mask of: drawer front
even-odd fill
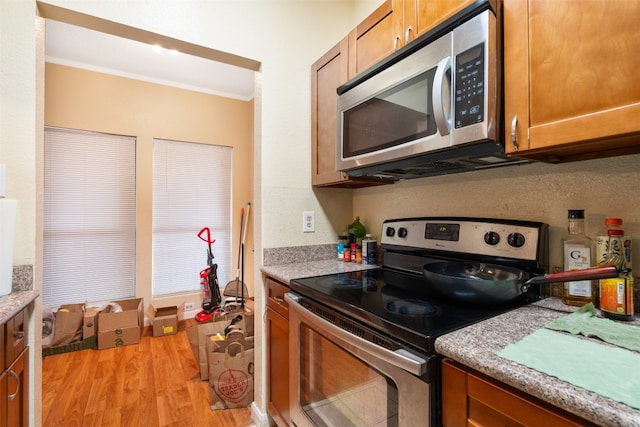
[[[282,316],[286,319],[288,319],[288,304],[284,300],[284,294],[289,291],[289,287],[281,283],[269,278],[266,279],[267,284],[267,288],[268,296],[267,303],[268,307],[276,312]]]
[[[6,323],[5,328],[5,335],[4,339],[5,353],[4,369],[8,368],[15,360],[25,348],[27,340],[27,329],[25,323],[26,317],[25,313],[27,309],[23,309]]]

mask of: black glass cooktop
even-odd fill
[[[423,277],[386,268],[376,269],[327,275],[291,280],[291,291],[335,310],[393,338],[412,345],[422,351],[434,352],[434,342],[438,336],[502,313],[536,300],[528,294],[506,304],[484,305],[465,304],[446,300],[430,291]]]

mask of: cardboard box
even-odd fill
[[[97,336],[97,317],[99,312],[98,308],[94,307],[88,307],[90,308],[85,308],[83,322],[83,340],[93,337]]]
[[[98,349],[105,349],[140,343],[144,324],[143,299],[139,298],[132,299],[113,301],[121,306],[122,312],[101,312],[98,316]]]
[[[178,329],[178,319],[184,310],[184,303],[179,306],[172,306],[155,309],[151,304],[147,310],[147,315],[152,323],[153,335],[155,337],[176,334]]]

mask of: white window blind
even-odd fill
[[[122,299],[135,296],[135,231],[136,211],[135,188],[135,161],[136,139],[130,137],[47,127],[45,131],[45,154],[43,247],[44,251],[43,268],[43,305],[56,307],[62,304]]]
[[[200,271],[208,267],[207,260],[208,244],[197,236],[204,227],[210,228],[211,238],[215,240],[211,247],[214,257],[213,262],[218,264],[217,273],[220,287],[224,287],[231,278],[232,247],[231,240],[231,173],[232,151],[230,147],[155,139],[153,149],[153,263],[152,293],[153,297],[200,290]]]

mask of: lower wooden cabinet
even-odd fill
[[[270,414],[279,427],[288,426],[291,422],[289,412],[289,343],[288,305],[284,300],[284,294],[289,290],[287,286],[270,278],[266,279],[268,297],[267,308],[267,374],[268,408]]]
[[[0,357],[2,371],[0,375],[0,427],[18,427],[28,425],[29,398],[28,379],[28,361],[29,349],[26,345],[27,340],[26,329],[26,308],[0,326],[0,342],[2,357]]]
[[[486,426],[589,426],[593,424],[502,383],[487,377],[451,360],[444,360],[442,367],[442,414],[444,427],[473,426],[477,427]]]

